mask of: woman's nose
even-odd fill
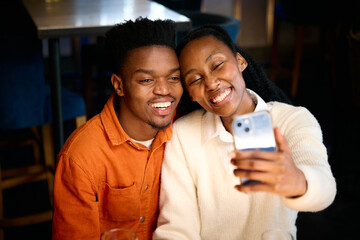
[[[215,90],[219,87],[220,81],[216,76],[210,76],[205,78],[205,85],[207,89],[211,91],[211,90]]]

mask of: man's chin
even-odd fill
[[[162,123],[164,124],[156,123],[150,123],[150,124],[154,129],[159,130],[165,129],[170,126],[170,123],[172,122],[167,122],[169,123]]]
[[[153,127],[153,128],[157,130],[161,130],[167,128],[171,124],[172,118],[168,116],[165,117],[161,119],[154,119],[148,123]]]
[[[161,116],[160,117],[158,116],[155,117],[150,119],[149,120],[148,124],[153,127],[153,128],[157,130],[161,130],[166,128],[169,127],[172,121],[172,115],[174,114]]]

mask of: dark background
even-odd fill
[[[298,232],[298,239],[351,239],[356,238],[360,224],[359,216],[360,188],[360,181],[358,175],[360,161],[358,152],[359,144],[360,123],[358,119],[360,112],[360,28],[358,16],[359,4],[341,1],[336,7],[332,6],[330,13],[324,16],[320,13],[328,7],[326,2],[317,11],[326,24],[315,25],[315,29],[321,36],[318,41],[309,43],[305,42],[300,74],[298,93],[296,97],[292,98],[294,105],[307,107],[317,118],[323,130],[324,142],[328,150],[329,161],[337,183],[337,195],[333,204],[323,211],[314,213],[299,213],[297,222]],[[51,208],[47,198],[46,183],[39,182],[4,191],[5,216],[15,216],[40,210]],[[51,222],[17,228],[10,228],[5,230],[5,239],[20,239],[24,237],[32,239],[51,239]],[[63,56],[61,62],[63,77],[63,85],[82,94],[81,72],[74,67],[76,59],[72,56]],[[22,162],[31,155],[31,149],[2,149],[0,155],[3,166],[12,166],[5,159],[12,162],[17,161]],[[244,49],[249,53],[263,66],[265,71],[269,74],[270,64],[270,49],[261,47]],[[279,47],[280,62],[282,66],[291,68],[293,63],[294,43]],[[279,73],[275,82],[290,96],[290,75]],[[94,92],[93,99],[94,103],[93,114],[100,112],[105,100],[99,98],[99,94]],[[294,34],[293,28],[294,22],[287,22],[285,26],[281,31],[281,35]],[[96,75],[93,79],[95,88],[99,84]],[[305,16],[307,9],[313,5],[309,4],[301,13]],[[107,95],[112,91],[108,88],[103,94]],[[352,38],[350,31],[354,33]],[[307,27],[313,24],[308,23]]]

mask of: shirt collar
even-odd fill
[[[123,143],[131,141],[131,139],[126,133],[123,129],[117,117],[114,107],[114,101],[116,101],[116,95],[114,92],[111,96],[104,107],[100,114],[101,121],[105,132],[109,139],[112,145],[119,145]],[[152,146],[156,148],[169,140],[172,136],[172,122],[171,125],[167,128],[159,131],[154,140]]]
[[[254,111],[255,112],[263,110],[270,110],[269,104],[268,106],[267,104],[258,94],[253,91],[249,89],[247,89],[250,95],[252,95],[252,96],[255,100],[256,98],[257,104]]]
[[[202,119],[202,130],[201,128],[202,134],[202,143],[205,143],[213,138],[219,136],[220,140],[224,142],[228,142],[231,143],[233,142],[233,138],[231,134],[227,131],[223,125],[220,117],[219,116],[212,113],[206,111],[203,116]],[[253,91],[249,89],[247,89],[248,91],[257,102],[257,104],[254,111],[269,110],[269,107],[261,97]]]

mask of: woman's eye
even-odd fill
[[[198,77],[200,78],[197,78],[193,80],[189,81],[189,85],[193,85],[199,83],[201,81],[202,77]]]
[[[224,62],[219,62],[221,63],[215,64],[215,67],[214,65],[213,70],[215,70],[220,67],[223,63]]]

